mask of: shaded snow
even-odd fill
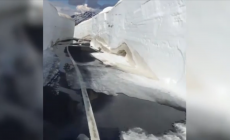
[[[185,41],[186,9],[184,2],[176,0],[166,1],[151,1],[147,0],[143,1],[139,1],[121,0],[114,7],[105,9],[99,14],[88,20],[81,23],[75,27],[75,32],[74,37],[83,38],[90,35],[92,38],[91,46],[95,48],[100,48],[104,51],[112,53],[117,53],[121,50],[125,49],[129,51],[128,55],[130,59],[134,63],[132,67],[135,67],[137,72],[148,73],[148,75],[162,82],[173,85],[179,89],[179,88],[185,92],[185,57],[186,45]],[[127,47],[123,46],[127,45]]]
[[[55,56],[55,53],[50,49],[45,49],[47,50],[43,51],[43,86],[47,84],[52,77],[58,72],[59,66],[59,60],[57,56]]]

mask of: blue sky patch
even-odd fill
[[[113,6],[119,1],[117,0],[50,0],[48,1],[55,2],[60,2],[64,4],[69,6],[72,9],[76,9],[76,6],[79,5],[87,4],[89,7],[93,8],[97,8],[104,9],[104,8],[109,6]]]

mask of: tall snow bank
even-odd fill
[[[182,1],[172,0],[168,1],[160,0],[148,1],[150,0],[139,1],[121,0],[113,8],[104,10],[93,18],[82,23],[75,27],[75,32],[74,37],[81,38],[88,36],[92,36],[91,47],[100,48],[106,52],[119,54],[123,49],[126,53],[125,59],[133,66],[133,71],[137,71],[150,78],[166,83],[184,91],[185,85],[185,52],[186,48],[185,37],[185,6]]]
[[[68,38],[72,38],[74,34],[74,29],[75,23],[72,19],[65,16],[62,15],[64,14],[59,14],[54,6],[52,6],[49,2],[45,0],[44,3],[43,8],[44,12],[43,17],[44,30],[43,34],[43,50],[44,50],[50,47],[54,43],[58,40],[60,40]]]
[[[55,54],[52,50],[51,51],[49,47],[48,49],[44,50],[43,53],[43,86],[45,86],[58,71],[59,67],[59,60],[57,56],[55,56]]]

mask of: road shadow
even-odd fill
[[[186,112],[178,110],[169,106],[164,105],[154,102],[139,99],[127,96],[123,94],[119,94],[116,96],[108,95],[101,93],[99,93],[105,95],[97,98],[98,99],[91,100],[93,110],[98,127],[117,128],[121,131],[127,131],[130,129],[138,127],[144,129],[148,133],[156,135],[161,135],[170,130],[174,130],[173,124],[177,122],[186,121]],[[110,99],[110,102],[106,101]]]
[[[94,50],[89,47],[75,46],[69,46],[69,51],[72,57],[76,62],[80,63],[84,63],[91,62],[97,60],[91,55],[89,54],[95,52],[98,52]]]

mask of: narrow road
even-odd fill
[[[73,64],[74,65],[78,80],[80,84],[83,100],[84,102],[85,110],[87,118],[88,124],[90,135],[90,139],[93,140],[100,140],[98,132],[97,127],[94,116],[91,105],[86,88],[84,84],[83,78],[79,69],[76,62],[73,60],[72,56],[69,52],[69,45],[67,48],[68,55],[69,55],[71,60]],[[82,58],[84,58],[83,56]]]
[[[95,92],[93,89],[85,89],[88,93],[90,97],[90,102],[92,106],[92,109],[100,138],[100,140],[119,140],[122,133],[134,128],[140,128],[148,134],[153,134],[156,136],[160,136],[170,131],[176,131],[173,125],[178,122],[182,122],[184,125],[186,118],[186,112],[164,105],[153,102],[143,100],[126,96],[124,93],[120,93],[116,96],[111,95],[107,95],[104,93]],[[59,107],[55,109],[57,114],[63,114],[63,112],[67,112],[64,114],[70,114],[65,117],[63,116],[61,120],[63,120],[63,125],[56,125],[58,122],[52,123],[55,128],[54,137],[55,135],[61,140],[67,140],[76,138],[79,134],[84,134],[90,138],[90,131],[88,128],[88,122],[85,113],[82,113],[82,110],[86,110],[79,107],[80,102],[71,103],[74,99],[69,97],[64,103],[63,98],[66,93],[62,93],[52,98],[58,98],[58,96],[63,96],[62,99],[58,101]],[[84,79],[86,74],[88,78],[94,78],[94,72],[86,68],[91,67],[98,67],[103,65],[100,61],[91,56],[89,53],[96,52],[87,46],[80,46],[74,45],[69,47],[69,52],[73,58],[75,64],[80,64],[79,70],[83,76],[83,80],[87,81],[88,79]],[[68,50],[64,49],[66,43],[61,43],[55,51],[62,63],[72,63],[69,59],[66,54]],[[76,91],[76,93],[80,95],[81,91],[73,85],[70,87],[64,84],[65,79],[68,74],[64,72],[62,75],[63,79],[58,82],[63,86],[72,90]],[[48,116],[52,114],[52,112],[46,111],[44,116]],[[49,117],[48,122],[55,118]],[[60,67],[64,66],[64,64],[60,64]],[[70,112],[68,108],[73,108]],[[76,79],[78,74],[75,73]],[[97,83],[97,86],[102,86]],[[67,118],[70,121],[65,121]],[[111,69],[109,66],[107,70]],[[49,93],[43,93],[49,95]],[[51,102],[50,100],[45,102]],[[72,106],[78,106],[77,108]],[[62,108],[64,109],[57,109]]]

